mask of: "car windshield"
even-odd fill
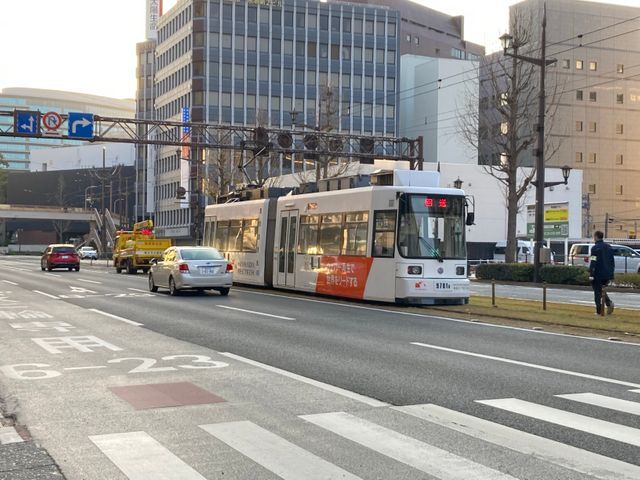
[[[183,260],[221,260],[225,258],[215,249],[213,248],[204,248],[198,249],[195,248],[191,249],[180,249],[180,255]]]
[[[74,251],[73,247],[54,247],[52,251],[54,252],[52,253],[69,254],[75,253],[75,249]]]

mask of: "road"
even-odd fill
[[[0,258],[2,332],[0,381],[20,405],[18,416],[53,456],[69,479],[130,479],[162,478],[159,472],[177,472],[166,478],[291,478],[590,479],[640,479],[640,346],[636,345],[473,323],[430,314],[428,308],[412,309],[335,300],[260,289],[234,288],[229,296],[187,294],[177,297],[146,291],[146,276],[119,275],[102,267],[83,266],[80,272],[40,272],[36,258]],[[159,382],[197,385],[225,400],[197,405],[150,408],[123,401],[117,389],[154,385]],[[29,308],[45,324],[63,320],[74,333],[38,333],[39,326],[18,327],[11,301]],[[140,392],[121,392],[126,397],[140,397]],[[165,400],[175,393],[159,394]]]
[[[590,289],[554,288],[547,288],[547,301],[554,302],[585,305],[594,306],[593,292]],[[496,284],[496,297],[519,299],[542,301],[542,291],[541,287],[524,286],[509,284]],[[640,297],[637,293],[615,292],[609,293],[615,304],[616,308],[640,310]],[[483,282],[471,282],[471,289],[472,295],[491,296],[491,284]]]

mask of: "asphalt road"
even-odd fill
[[[36,258],[0,258],[0,281],[29,292],[30,297],[97,310],[144,325],[140,328],[217,352],[226,352],[396,406],[431,404],[577,448],[640,467],[640,346],[636,345],[460,321],[430,314],[428,307],[417,310],[367,303],[354,303],[271,290],[234,288],[227,298],[212,292],[202,295],[189,293],[173,298],[164,291],[149,295],[145,275],[117,275],[112,269],[84,264],[80,272],[40,272]],[[625,478],[622,474],[594,476],[568,471],[565,465],[544,470],[528,457],[509,470],[517,478]],[[630,308],[640,304],[633,296],[616,304]],[[456,419],[451,425],[464,426],[465,422]],[[393,478],[380,473],[369,478]],[[433,478],[409,475],[405,478]]]
[[[589,289],[565,288],[547,288],[547,300],[551,302],[585,305],[594,306],[593,292]],[[524,286],[509,284],[496,284],[496,297],[542,301],[543,292],[541,287]],[[629,293],[616,291],[610,292],[610,296],[615,303],[616,308],[631,309],[640,311],[640,295],[636,293]],[[471,282],[471,289],[472,295],[487,296],[491,296],[491,284],[484,282]]]

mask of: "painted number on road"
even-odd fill
[[[20,380],[37,380],[57,377],[63,374],[54,370],[39,370],[35,368],[40,368],[51,367],[47,364],[31,363],[29,364],[17,364],[4,366],[0,366],[0,371],[8,378]],[[20,369],[23,367],[35,367],[30,369]]]
[[[189,369],[218,368],[228,367],[227,363],[212,360],[210,357],[201,355],[174,355],[162,357],[162,361],[175,360],[181,358],[192,358],[191,364],[185,364],[177,365],[178,368]],[[155,359],[142,357],[131,357],[127,358],[119,358],[107,361],[110,363],[119,363],[131,360],[142,362],[138,366],[129,371],[128,373],[140,373],[166,371],[174,371],[178,369],[174,367],[152,367],[158,362]]]

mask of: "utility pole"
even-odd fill
[[[608,237],[608,227],[610,219],[609,218],[609,212],[605,213],[605,223],[604,234],[604,238],[607,239]]]
[[[105,197],[106,167],[106,148],[104,145],[102,148],[102,173],[100,177],[101,183],[101,201],[102,213],[101,211],[102,221],[101,236],[102,256],[107,259],[106,252],[107,251],[106,244],[106,212]]]

